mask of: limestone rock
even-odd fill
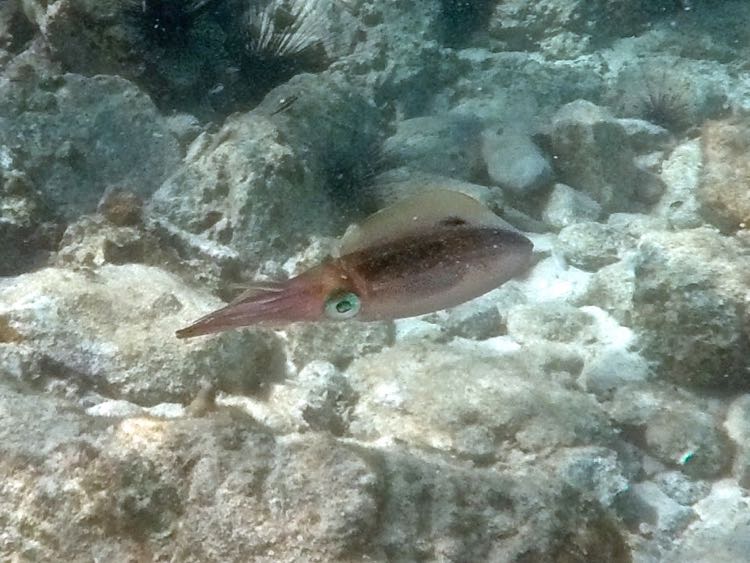
[[[3,242],[0,246],[0,275],[5,276],[16,274],[30,269],[43,261],[54,247],[61,232],[58,224],[53,221],[44,204],[43,197],[34,187],[26,174],[13,167],[15,159],[12,151],[0,148],[0,238]]]
[[[697,196],[702,164],[702,150],[700,144],[697,140],[689,140],[677,146],[662,164],[662,171],[660,175],[666,186],[666,190],[654,208],[654,215],[667,220],[674,228],[681,229],[694,228],[704,225],[705,221],[700,212],[700,205]]]
[[[587,221],[569,225],[561,230],[556,247],[566,259],[573,265],[587,271],[594,271],[618,261],[621,253],[626,244],[627,237],[616,229],[608,225],[591,221]]]
[[[176,165],[181,157],[177,141],[151,100],[129,81],[115,76],[85,77],[74,73],[55,76],[40,76],[21,82],[0,80],[0,147],[11,147],[24,158],[17,158],[17,168],[24,172],[47,206],[51,207],[54,214],[67,219],[74,219],[84,213],[93,212],[106,187],[116,184],[144,197],[150,196]]]
[[[750,165],[747,161],[747,153],[750,148],[750,123],[741,120],[708,122],[703,128],[701,138],[703,160],[697,193],[697,198],[701,205],[701,213],[709,220],[724,231],[732,232],[742,228],[750,228]]]
[[[722,430],[716,413],[711,412],[704,401],[687,393],[676,393],[668,389],[650,388],[638,384],[621,386],[615,393],[608,410],[614,421],[621,426],[632,429],[641,438],[644,450],[671,469],[677,469],[693,479],[714,478],[721,476],[728,468],[731,457],[731,445]]]
[[[392,167],[406,166],[419,171],[470,181],[478,176],[482,166],[481,137],[481,123],[472,118],[459,115],[444,115],[414,118],[400,122],[394,135],[385,140],[383,147],[383,159]]]
[[[354,167],[362,161],[364,147],[372,140],[366,128],[375,120],[376,112],[363,97],[339,76],[300,75],[272,93],[254,112],[231,115],[217,133],[200,135],[191,145],[184,163],[155,193],[147,209],[148,221],[172,240],[186,255],[224,262],[236,260],[253,273],[267,260],[284,261],[289,255],[305,246],[312,235],[339,236],[349,223],[359,219],[357,194],[348,183]],[[361,119],[361,126],[355,129],[342,115],[351,113]],[[294,99],[287,111],[275,114],[280,100]],[[336,207],[339,197],[348,204]]]
[[[394,338],[394,328],[391,322],[374,322],[368,323],[343,322],[339,323],[300,323],[287,328],[287,346],[289,358],[297,367],[301,368],[310,362],[316,360],[327,361],[340,368],[344,368],[355,358],[378,351],[392,343]]]
[[[730,406],[727,414],[727,418],[724,425],[730,438],[732,439],[737,449],[736,456],[734,462],[734,474],[739,484],[746,489],[750,486],[750,395],[744,394],[733,401]]]
[[[561,229],[575,223],[586,221],[595,221],[601,216],[601,206],[593,199],[584,193],[564,184],[556,183],[551,190],[545,206],[542,210],[542,218],[548,224],[557,229]]]
[[[633,295],[635,287],[634,266],[628,261],[623,260],[601,268],[593,275],[590,283],[583,294],[575,302],[579,305],[595,305],[604,309],[623,325],[628,326],[632,325]]]
[[[551,144],[557,174],[561,182],[573,186],[589,195],[601,205],[604,212],[609,213],[617,211],[637,211],[647,203],[652,203],[652,194],[664,191],[660,180],[652,174],[635,166],[634,154],[628,143],[628,137],[622,125],[604,109],[584,100],[580,100],[563,106],[553,118],[550,131]]]
[[[546,187],[550,184],[553,176],[552,168],[540,149],[536,146],[528,134],[521,131],[508,130],[494,133],[491,129],[483,131],[482,138],[481,151],[486,165],[489,178],[497,185],[512,192],[516,197],[528,197]]]
[[[175,277],[157,268],[135,264],[117,265],[106,264],[97,270],[74,272],[51,268],[17,277],[0,289],[0,317],[20,335],[16,345],[31,348],[42,363],[43,376],[61,378],[84,389],[93,389],[106,396],[122,398],[144,405],[174,400],[186,401],[198,391],[204,381],[214,382],[218,388],[241,393],[251,391],[264,381],[279,377],[284,373],[283,360],[278,341],[268,332],[232,332],[215,338],[181,341],[174,338],[174,331],[220,304],[216,300],[189,290]]]
[[[460,456],[485,461],[506,458],[515,446],[526,451],[538,451],[551,447],[572,446],[584,443],[607,443],[611,434],[599,408],[589,397],[575,393],[547,379],[541,389],[522,354],[501,357],[464,352],[443,346],[404,343],[388,350],[355,360],[347,371],[353,388],[361,396],[352,415],[351,433],[360,438],[388,435],[407,443],[441,450]]]
[[[709,495],[694,506],[699,518],[683,535],[663,558],[666,563],[677,563],[685,561],[710,561],[714,563],[731,563],[745,558],[750,549],[750,528],[746,516],[747,507],[749,501],[746,490],[726,482],[718,482]]]
[[[735,241],[709,229],[704,228],[673,233],[657,232],[644,235],[636,261],[635,274],[633,325],[641,334],[645,356],[658,364],[657,374],[678,384],[733,389],[747,389],[750,351],[748,292],[750,285],[750,261],[745,251]]]

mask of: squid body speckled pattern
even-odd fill
[[[226,306],[205,316],[175,334],[181,339],[252,325],[279,327],[293,322],[355,319],[363,321],[394,319],[415,316],[454,306],[486,293],[530,268],[533,245],[527,237],[506,223],[478,201],[462,193],[446,190],[431,190],[403,200],[374,214],[358,226],[348,230],[341,242],[339,256],[286,281],[252,287]]]

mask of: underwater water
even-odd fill
[[[750,18],[750,2],[739,0],[0,0],[0,561],[331,562],[638,562],[750,563]]]

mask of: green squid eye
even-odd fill
[[[357,315],[361,306],[360,298],[355,293],[349,292],[335,292],[327,300],[325,304],[325,313],[328,318],[338,320],[348,319]]]

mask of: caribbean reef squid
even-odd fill
[[[478,201],[460,192],[445,190],[430,190],[402,200],[377,212],[347,232],[341,239],[338,257],[332,257],[321,264],[286,281],[253,286],[227,305],[199,319],[176,333],[180,339],[254,325],[281,327],[294,322],[355,319],[361,321],[387,320],[421,315],[457,305],[484,294],[527,270],[531,264],[533,244],[526,236],[511,226]]]

